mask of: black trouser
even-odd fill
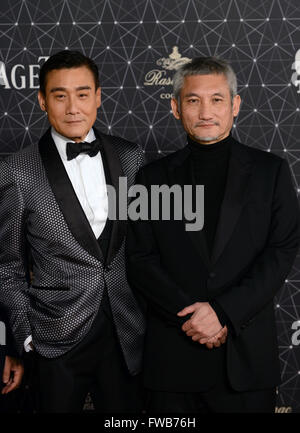
[[[140,376],[131,376],[127,369],[112,321],[101,308],[87,336],[73,349],[59,358],[51,359],[34,354],[37,379],[37,398],[38,412],[78,412],[82,410],[87,393],[90,392],[96,412],[142,412],[142,403]]]
[[[260,391],[244,392],[233,392],[221,393],[216,389],[205,392],[197,393],[172,393],[149,390],[148,399],[146,409],[146,413],[274,413],[275,409],[276,394],[274,389]]]
[[[217,384],[208,390],[197,392],[165,392],[153,390],[148,390],[147,396],[146,411],[155,413],[274,413],[276,404],[276,388],[243,392],[239,392],[232,389],[229,383],[226,372],[225,358],[223,358],[223,362],[220,366],[217,376]]]

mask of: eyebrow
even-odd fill
[[[55,87],[50,90],[50,93],[53,93],[59,91],[66,91],[68,90],[64,87]],[[88,86],[80,86],[76,88],[76,91],[87,90],[91,90],[91,87],[87,85]]]
[[[184,94],[184,98],[190,97],[193,96],[199,97],[200,96],[196,93],[189,93],[185,95]],[[224,98],[224,94],[217,92],[212,95],[210,96],[220,96]]]
[[[224,98],[224,94],[217,92],[212,95],[213,96],[219,96]]]

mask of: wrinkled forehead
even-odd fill
[[[81,67],[54,69],[48,72],[46,76],[46,90],[51,92],[53,88],[63,88],[71,90],[78,88],[89,87],[92,89],[95,89],[95,84],[93,75],[91,71],[85,66],[81,66]]]
[[[199,75],[189,75],[184,77],[183,85],[181,89],[181,98],[187,97],[191,93],[196,95],[203,96],[207,96],[217,94],[221,94],[225,97],[230,95],[230,89],[229,84],[227,78],[224,74],[207,74],[203,75],[197,74]]]

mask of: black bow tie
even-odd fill
[[[89,143],[90,142],[67,142],[66,152],[68,161],[69,160],[71,160],[75,158],[81,153],[85,153],[89,155],[91,157],[95,156],[99,151],[101,147],[101,144],[99,139],[95,139],[95,140]]]

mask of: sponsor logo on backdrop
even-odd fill
[[[85,411],[91,411],[95,410],[95,409],[92,398],[89,392],[86,397],[83,409]]]
[[[294,72],[293,73],[291,79],[292,84],[296,87],[298,87],[297,93],[300,93],[300,78],[299,80],[300,74],[300,49],[298,49],[295,56],[295,60],[292,65],[292,70],[296,71]]]
[[[49,56],[40,56],[37,60],[37,64],[26,65],[20,64],[11,65],[7,65],[2,61],[0,61],[0,86],[4,86],[4,89],[11,89],[13,88],[18,90],[29,89],[38,89],[39,87],[38,76],[39,78],[39,71],[41,64],[49,58]]]
[[[290,406],[282,406],[280,407],[276,406],[275,409],[275,413],[292,413],[292,407]]]
[[[184,57],[180,54],[177,46],[174,46],[171,53],[168,57],[162,57],[156,61],[156,65],[160,67],[160,69],[157,68],[150,71],[145,75],[144,86],[160,86],[164,89],[165,86],[172,86],[173,82],[172,77],[169,71],[173,71],[173,73],[182,65],[191,61],[191,59]],[[172,93],[161,93],[160,98],[163,99],[172,99]]]
[[[291,339],[292,343],[292,345],[296,346],[300,345],[300,320],[296,320],[298,321],[294,321],[291,326],[291,329],[295,330],[295,331],[292,335]]]

